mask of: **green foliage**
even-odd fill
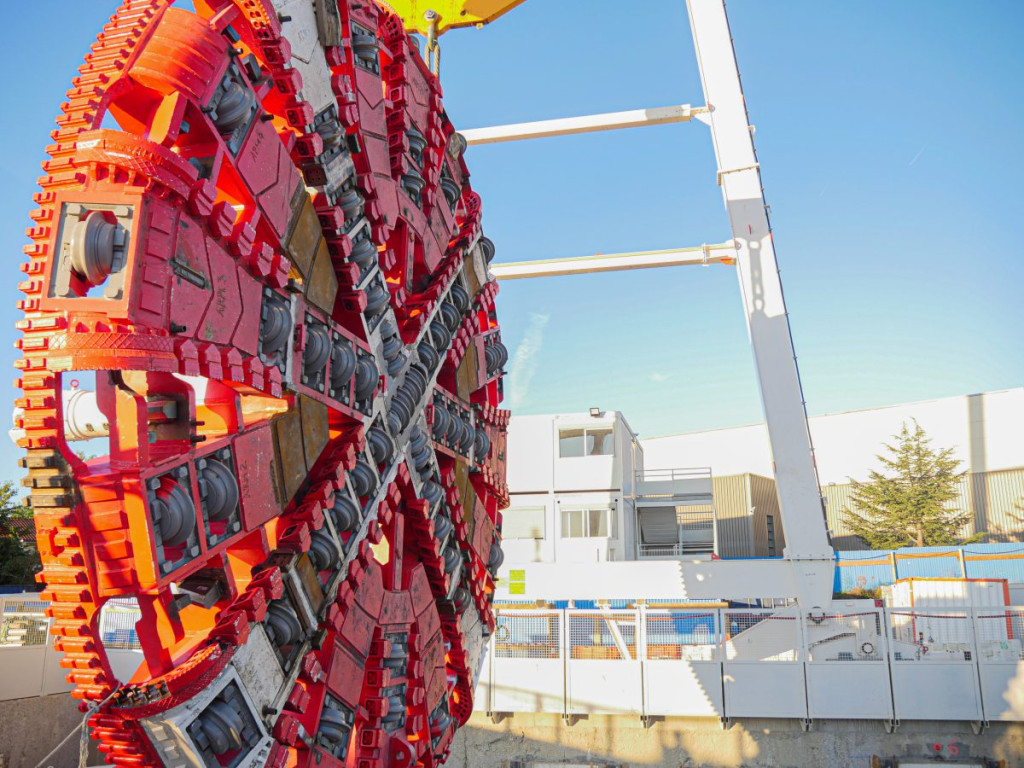
[[[904,423],[894,445],[884,444],[888,454],[875,457],[882,463],[883,472],[871,471],[869,482],[852,481],[854,511],[847,511],[844,520],[854,534],[863,539],[871,549],[885,549],[912,546],[950,545],[960,543],[958,533],[971,519],[971,514],[951,507],[950,502],[957,498],[959,482],[965,473],[958,470],[960,462],[952,456],[952,449],[934,450],[924,430],[914,421],[912,430]]]
[[[30,585],[34,583],[34,576],[41,568],[38,553],[34,545],[24,543],[10,522],[18,519],[31,520],[33,514],[18,502],[17,489],[13,482],[7,481],[0,485],[0,585]]]

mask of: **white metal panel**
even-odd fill
[[[566,704],[568,713],[587,714],[641,714],[643,710],[642,672],[641,667],[641,625],[639,611],[571,611],[566,611],[569,643],[566,654]]]
[[[564,622],[563,612],[546,610],[516,610],[498,612],[490,646],[491,657],[490,712],[565,712],[565,669],[563,652]]]
[[[733,662],[725,661],[723,665],[724,687],[724,708],[726,717],[763,717],[803,719],[807,717],[804,664],[800,662]]]
[[[555,443],[552,436],[554,416],[516,416],[510,420],[507,437],[507,481],[512,494],[549,492],[553,487],[553,476]],[[542,334],[542,329],[535,340],[538,344]]]
[[[928,719],[977,721],[983,719],[974,626],[970,614],[963,610],[913,609],[886,609],[889,651],[895,715],[896,719]]]
[[[806,718],[807,714],[803,644],[799,613],[793,608],[778,610],[722,610],[722,629],[725,639],[723,649],[724,703],[727,717],[761,717],[765,716]]]
[[[989,608],[979,608],[973,613],[983,712],[986,720],[1004,720],[1019,721],[1024,720],[1024,608],[1015,608],[996,611]]]
[[[490,688],[490,712],[537,712],[562,713],[566,711],[565,698],[565,670],[562,660],[516,659],[496,659],[492,659],[492,678]]]
[[[910,580],[900,580],[883,590],[883,596],[887,601],[887,605],[896,606],[913,606],[912,589]]]
[[[885,616],[881,610],[855,610],[848,613],[832,613],[808,617],[804,622],[804,639],[807,651],[806,675],[809,716],[814,719],[893,719],[893,705],[886,644]]]
[[[513,596],[522,600],[625,599],[630,600],[642,596],[652,600],[665,600],[680,601],[688,598],[680,576],[681,566],[687,565],[678,561],[634,561],[597,563],[592,556],[589,562],[563,562],[559,553],[559,562],[550,563],[505,561],[499,572],[499,584],[508,583],[510,570],[522,571],[523,592]]]
[[[554,474],[554,487],[556,492],[565,492],[587,490],[620,490],[622,485],[621,476],[617,474],[615,457],[610,455],[597,455],[584,457],[556,458]]]
[[[891,668],[895,717],[899,719],[923,719],[978,721],[983,720],[977,670],[974,664],[893,662]]]
[[[46,646],[33,646],[31,647],[5,648],[0,649],[0,700],[18,699],[39,696],[43,692],[44,674],[46,667]]]
[[[1006,580],[983,580],[916,578],[901,581],[894,585],[893,598],[895,605],[911,605],[915,608],[953,606],[975,607],[992,606],[1005,606],[1008,601],[1008,588]],[[896,603],[899,598],[907,600],[906,602]]]
[[[980,680],[982,704],[985,720],[1024,721],[1024,660],[1013,663],[980,664]]]
[[[888,666],[885,661],[875,662],[811,663],[806,664],[808,707],[809,716],[813,719],[870,719],[891,720],[893,716],[893,701]]]
[[[723,717],[724,713],[720,621],[718,611],[643,609],[643,631],[644,714],[702,717]]]
[[[566,712],[571,714],[643,714],[642,674],[640,661],[604,660],[577,660],[569,659],[567,663],[566,684],[567,695]]]
[[[725,715],[723,695],[723,673],[721,662],[711,662],[676,660],[646,660],[644,664],[644,714],[696,717],[721,717]]]

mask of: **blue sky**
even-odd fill
[[[1024,245],[1016,230],[1024,205],[1024,151],[1021,147],[1024,5],[1014,1],[862,3],[731,0],[730,18],[758,148],[809,411],[819,413],[1018,386],[1024,381],[1020,336],[1024,321]],[[622,411],[644,436],[757,422],[762,417],[735,274],[729,267],[711,266],[513,282],[502,287],[499,309],[506,343],[512,352],[508,402],[521,414],[585,409],[592,405]],[[693,123],[469,149],[473,186],[484,197],[485,229],[505,261],[697,245],[729,239],[707,128]],[[449,112],[457,126],[468,127],[703,101],[682,0],[656,0],[628,6],[608,0],[531,0],[487,28],[452,32],[443,38],[442,78]],[[20,254],[48,133],[76,67],[115,3],[105,0],[55,0],[23,6],[8,19],[8,39],[0,54],[8,113],[0,125],[0,244],[9,255],[9,276],[0,291],[0,368],[9,372],[0,390],[12,402]],[[17,449],[1,440],[0,477],[16,475]]]

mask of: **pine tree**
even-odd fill
[[[35,546],[24,543],[9,521],[13,519],[32,519],[31,511],[20,505],[17,500],[17,489],[12,481],[0,482],[0,585],[30,585],[34,583],[34,576],[41,568],[39,557]]]
[[[971,514],[948,506],[958,495],[957,486],[966,473],[958,470],[960,461],[952,457],[952,449],[935,450],[924,430],[915,420],[911,429],[904,422],[901,432],[894,436],[895,445],[884,444],[888,455],[876,455],[883,468],[882,472],[872,471],[868,482],[851,481],[853,486],[852,500],[854,511],[847,511],[844,520],[854,534],[862,539],[873,549],[956,544],[960,530],[971,520]]]

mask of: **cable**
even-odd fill
[[[89,717],[97,711],[113,697],[120,687],[119,685],[102,701],[89,707],[83,718],[63,739],[54,749],[52,749],[34,768],[44,768],[48,760],[62,748],[72,737],[77,732],[81,731],[79,746],[79,755],[78,768],[86,768],[88,752],[88,731],[85,727]]]

